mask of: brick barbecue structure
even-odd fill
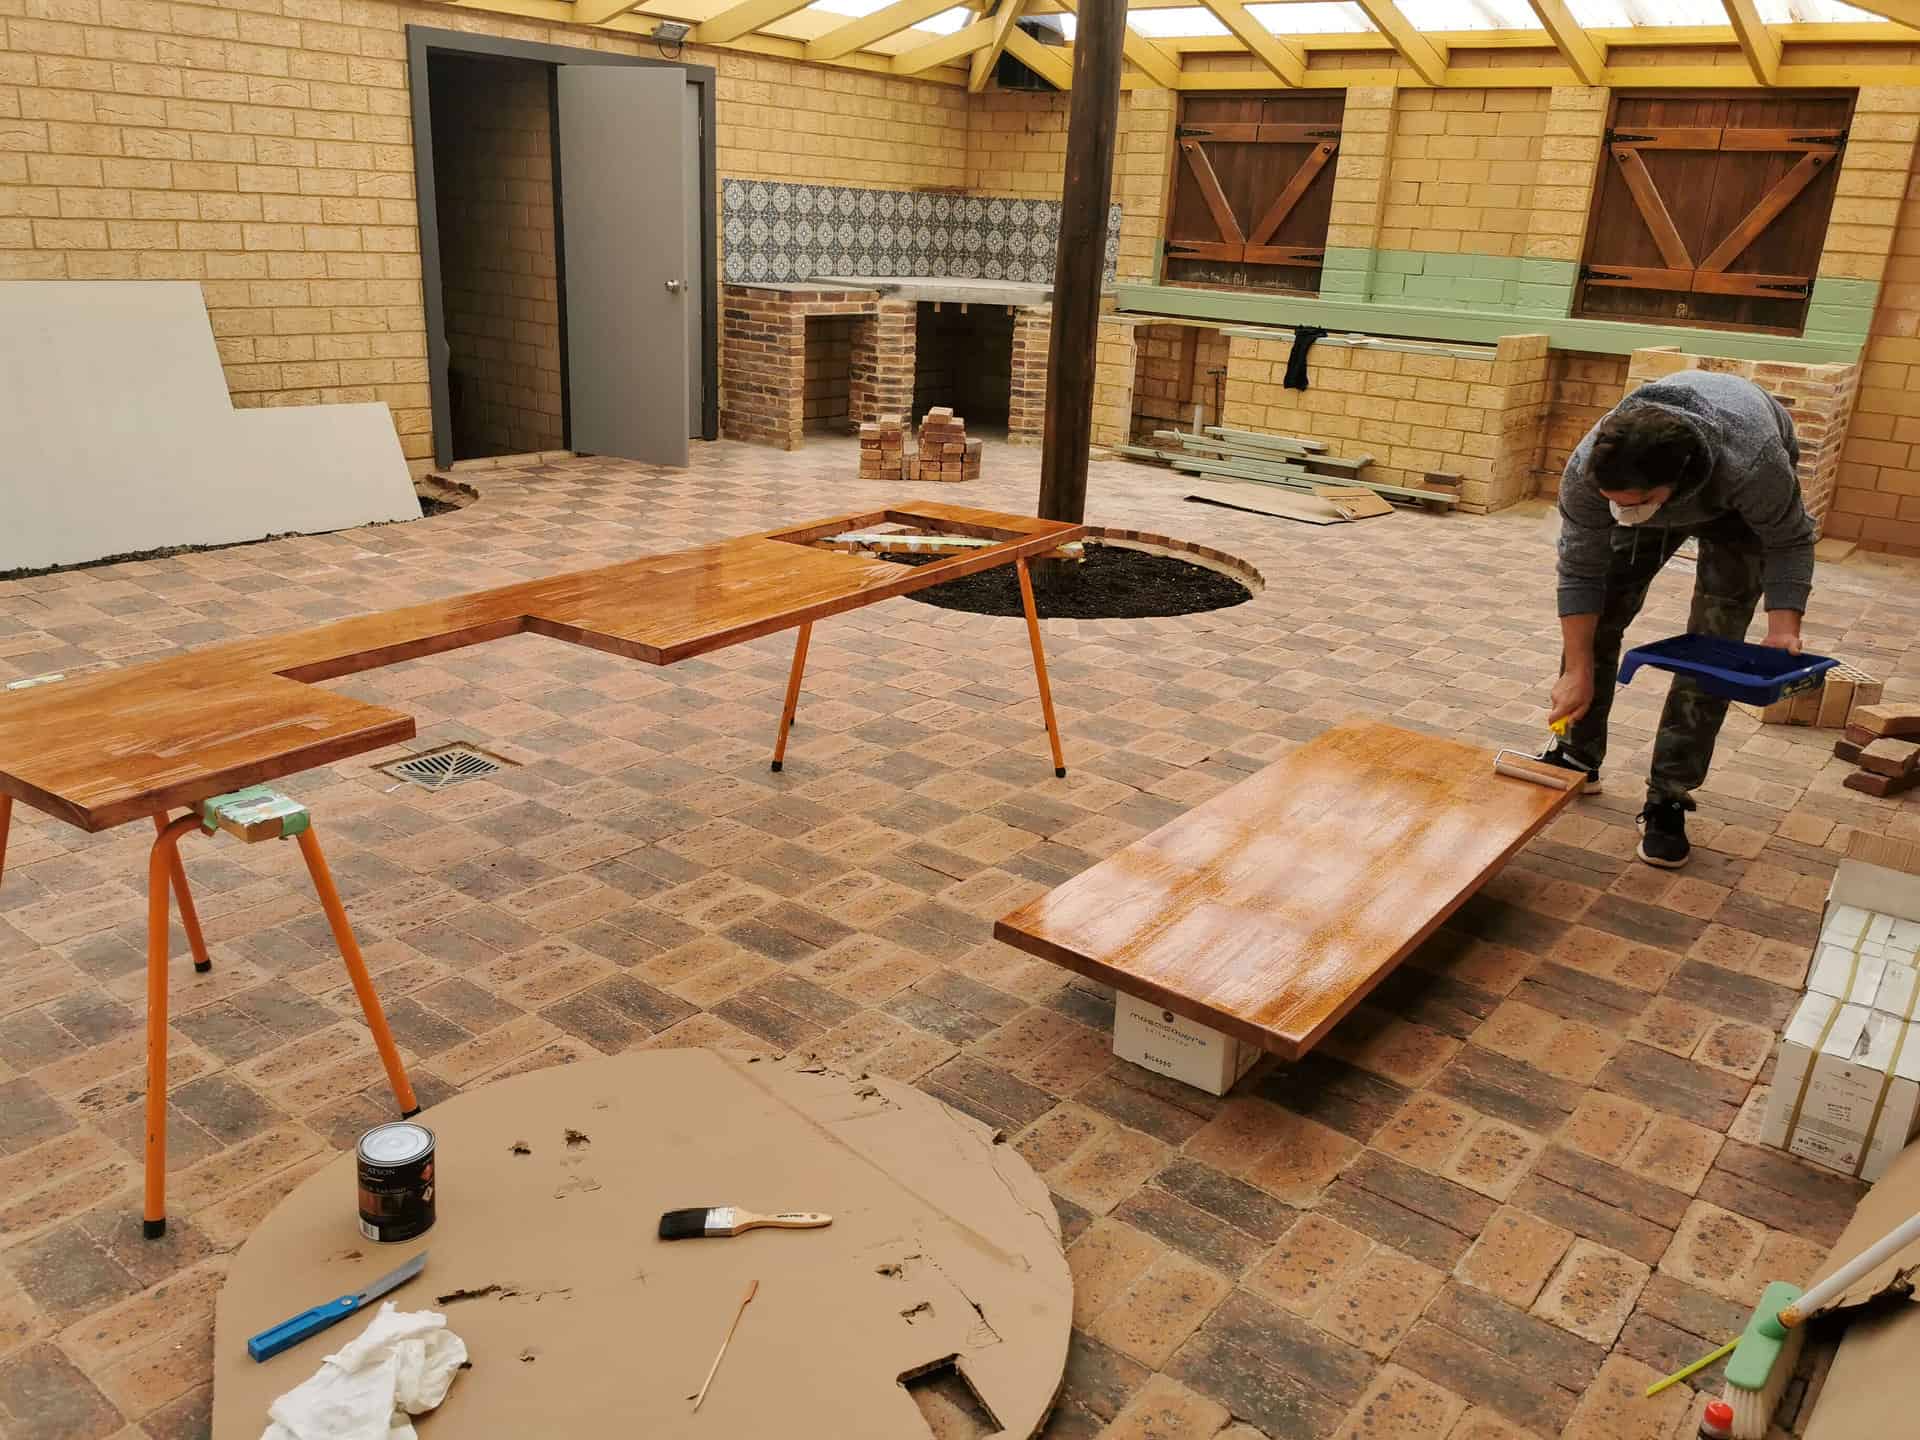
[[[860,288],[857,282],[728,284],[722,293],[721,436],[791,450],[800,448],[809,429],[852,428],[915,411],[916,323],[922,305],[997,306],[1012,311],[1013,363],[1008,399],[1009,432],[1012,440],[1037,443],[1044,428],[1046,375],[1051,309],[1044,286],[987,286],[982,281],[875,281],[876,288]],[[846,328],[850,329],[844,421],[829,401],[835,425],[823,424],[823,399],[837,389],[826,371]],[[1032,299],[1040,303],[1015,305],[1014,299]]]

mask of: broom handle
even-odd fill
[[[1890,1258],[1920,1239],[1920,1214],[1916,1214],[1824,1280],[1812,1287],[1795,1302],[1780,1312],[1778,1319],[1782,1327],[1790,1330],[1817,1313],[1845,1290]]]

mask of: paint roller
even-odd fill
[[[1516,750],[1502,749],[1496,753],[1493,768],[1497,774],[1561,790],[1575,789],[1585,783],[1586,777],[1583,772],[1546,764],[1534,756]],[[1562,740],[1566,738],[1571,723],[1565,718],[1552,723],[1549,728],[1554,735]]]

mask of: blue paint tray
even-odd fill
[[[1682,634],[1628,650],[1619,669],[1619,683],[1629,683],[1634,673],[1644,665],[1692,678],[1706,694],[1759,706],[1820,686],[1825,672],[1839,664],[1835,659],[1807,654],[1796,655],[1765,646],[1704,635]]]

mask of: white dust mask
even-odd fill
[[[1608,504],[1613,517],[1618,523],[1628,526],[1637,526],[1651,519],[1664,505],[1664,500],[1650,500],[1637,505],[1623,506],[1609,499]]]

